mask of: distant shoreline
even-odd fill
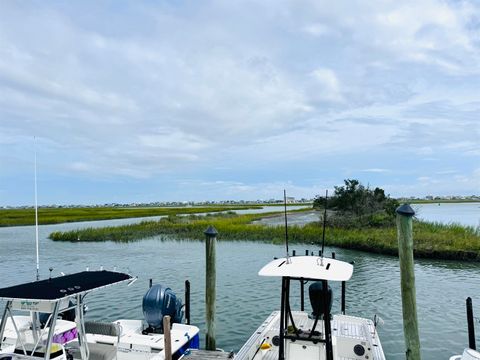
[[[446,203],[450,204],[461,203],[480,203],[480,199],[476,200],[464,199],[455,199],[450,200],[446,199],[438,200],[424,200],[420,199],[416,200],[402,199],[398,199],[398,201],[402,203],[417,204],[431,204]]]

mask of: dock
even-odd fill
[[[193,348],[187,356],[186,354],[180,359],[189,360],[215,360],[228,359],[232,359],[234,358],[234,354],[229,352],[218,351],[200,350],[195,349],[194,351]]]

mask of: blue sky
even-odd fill
[[[264,1],[58,1],[0,2],[0,205],[33,204],[33,149],[37,147],[39,204],[51,204],[280,198],[285,187],[291,196],[309,198],[342,183],[344,178],[357,178],[364,183],[385,188],[392,196],[463,195],[480,194],[480,5],[473,1]]]

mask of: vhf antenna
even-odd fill
[[[288,231],[287,212],[287,204],[286,195],[286,191],[284,188],[284,210],[285,228],[285,237],[286,251],[286,255],[287,263],[289,263],[289,255],[288,236]]]
[[[328,194],[328,190],[326,190],[325,203],[324,207],[323,226],[322,243],[322,247],[321,251],[322,263],[323,261],[324,254],[325,240],[326,220],[327,214],[327,206]]]
[[[37,282],[40,278],[39,273],[39,244],[38,223],[38,210],[37,189],[37,162],[36,143],[36,139],[34,136],[34,151],[35,157],[34,168],[34,172],[35,194],[35,225],[36,253],[36,278]]]

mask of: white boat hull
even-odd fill
[[[116,320],[115,324],[120,327],[121,331],[119,336],[114,336],[86,333],[88,345],[97,344],[101,346],[109,346],[116,350],[116,359],[121,360],[160,360],[164,359],[164,334],[142,334],[143,324],[142,320]],[[0,357],[11,357],[12,360],[19,359],[43,359],[43,356],[36,357],[31,355],[27,356],[18,353],[22,348],[21,344],[28,347],[35,343],[31,329],[31,322],[29,317],[25,316],[14,316],[15,324],[21,335],[21,342],[18,337],[10,318],[5,329],[5,338]],[[181,354],[183,349],[192,345],[198,344],[199,329],[196,326],[174,323],[171,329],[171,343],[172,354]],[[55,328],[55,334],[59,335],[76,328],[75,322],[61,320],[57,320]],[[63,352],[54,358],[56,360],[66,360],[66,349],[70,348],[75,343],[77,339],[70,339],[68,342],[60,344],[55,342],[52,347]],[[44,336],[41,342],[45,342],[48,331],[44,331]],[[14,353],[17,348],[17,355]]]

